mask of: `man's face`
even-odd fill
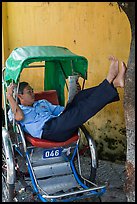
[[[24,88],[23,93],[24,94],[19,94],[20,98],[19,96],[21,103],[22,104],[28,106],[30,106],[34,103],[35,97],[32,87],[29,85],[28,85]]]

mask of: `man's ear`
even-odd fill
[[[21,94],[17,94],[17,98],[18,96],[19,100],[22,100],[23,99],[23,95]]]

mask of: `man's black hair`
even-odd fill
[[[19,83],[18,94],[23,94],[23,90],[26,89],[24,88],[30,84],[27,82],[21,82]],[[18,97],[18,104],[22,104],[21,103],[19,99]]]
[[[18,93],[21,94],[23,94],[23,90],[26,89],[24,88],[30,84],[27,82],[20,82],[19,85]]]

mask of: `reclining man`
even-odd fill
[[[111,62],[108,74],[106,78],[98,86],[79,91],[75,96],[72,101],[65,107],[58,105],[54,105],[46,100],[35,101],[34,92],[30,85],[26,82],[22,82],[19,84],[18,97],[20,104],[18,104],[13,97],[14,84],[10,84],[7,89],[7,98],[10,104],[11,108],[8,113],[10,121],[14,117],[16,121],[19,121],[24,130],[30,134],[34,137],[53,141],[62,142],[67,140],[72,137],[75,131],[77,131],[80,126],[93,116],[105,106],[109,103],[114,102],[119,100],[119,95],[116,88],[119,87],[124,88],[125,75],[127,68],[124,62],[121,62],[121,68],[119,71],[119,61],[114,57],[110,57],[109,59]]]

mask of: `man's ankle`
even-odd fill
[[[106,80],[111,84],[113,81],[113,79],[109,77],[107,77]]]

